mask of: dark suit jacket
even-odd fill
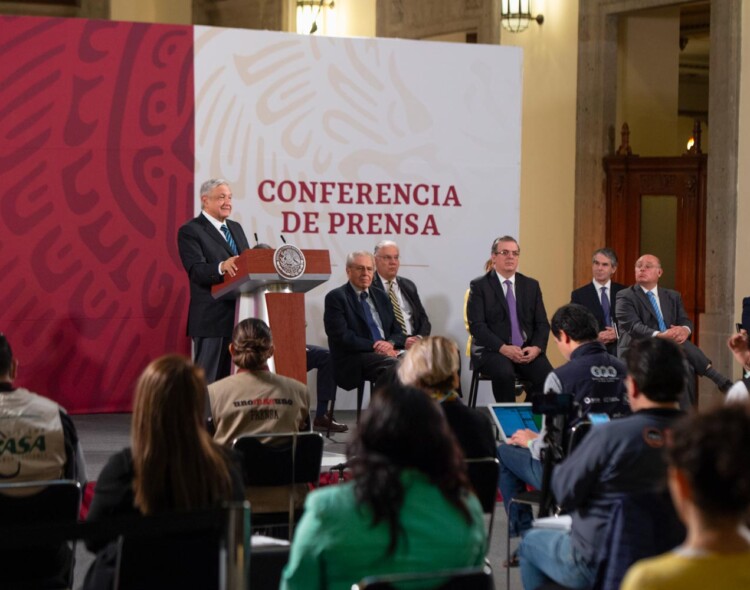
[[[600,296],[592,282],[589,283],[575,290],[571,294],[571,303],[579,304],[590,310],[594,315],[597,320],[599,332],[605,329],[605,324],[603,311],[600,300]],[[615,315],[616,296],[625,286],[619,283],[611,282],[609,295],[610,303],[610,311],[613,319]],[[617,344],[614,342],[607,346],[607,351],[611,354],[616,355]]]
[[[325,297],[324,314],[324,324],[332,357],[337,385],[345,389],[352,389],[358,386],[362,380],[360,356],[363,353],[374,353],[373,347],[374,342],[361,305],[352,286],[348,283],[329,292]],[[384,291],[370,287],[369,293],[380,317],[386,340],[392,341],[396,348],[404,348],[405,337],[393,313],[390,301]]]
[[[469,298],[467,304],[467,316],[475,352],[481,354],[484,349],[497,353],[502,345],[511,343],[511,325],[507,302],[495,269],[471,282]],[[525,338],[524,346],[538,346],[542,351],[546,351],[550,328],[538,281],[516,272],[515,293],[517,313],[520,326]]]
[[[231,298],[214,299],[210,292],[212,286],[223,282],[224,276],[218,272],[219,263],[233,256],[224,236],[201,214],[181,226],[178,232],[178,248],[182,263],[189,276],[191,297],[189,306],[187,335],[193,337],[231,337],[235,316],[235,300]],[[226,219],[226,223],[236,243],[239,252],[249,249],[249,244],[240,224]]]
[[[397,275],[396,281],[404,299],[407,301],[412,311],[413,334],[407,336],[417,335],[425,337],[430,335],[431,331],[431,325],[428,317],[420,299],[415,282]],[[376,271],[372,286],[382,290],[388,294],[385,286]]]
[[[648,297],[640,286],[636,284],[620,291],[616,299],[616,317],[619,334],[618,351],[618,356],[623,357],[629,348],[633,340],[651,337],[654,332],[659,330],[658,320]],[[665,323],[668,329],[672,325],[687,326],[692,331],[694,326],[686,314],[680,294],[674,290],[658,287],[659,302]]]

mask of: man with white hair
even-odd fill
[[[398,245],[389,239],[380,242],[375,246],[374,253],[376,270],[372,285],[384,291],[388,296],[396,318],[406,337],[405,348],[409,349],[416,340],[431,335],[431,324],[420,299],[418,291],[414,282],[398,274],[400,269],[400,253]]]
[[[228,297],[214,299],[211,293],[211,287],[224,281],[225,274],[233,278],[237,271],[237,259],[242,251],[249,249],[249,244],[241,225],[228,219],[232,211],[232,191],[225,179],[210,179],[203,183],[200,188],[201,214],[184,224],[178,231],[178,247],[181,260],[190,280],[190,300],[188,316],[187,333],[193,340],[195,363],[204,369],[208,384],[229,375],[231,371],[231,357],[228,349],[235,320],[235,299]]]

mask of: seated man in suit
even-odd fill
[[[553,470],[551,485],[554,496],[563,510],[572,512],[572,530],[532,528],[525,535],[518,550],[523,588],[538,588],[551,581],[569,588],[580,589],[591,588],[595,580],[601,547],[604,543],[613,506],[621,494],[661,489],[665,485],[667,468],[664,453],[668,430],[682,414],[679,410],[677,400],[684,387],[686,374],[683,354],[673,342],[657,338],[636,341],[626,356],[627,376],[625,383],[633,415],[593,427],[575,451]]]
[[[491,378],[494,398],[498,402],[515,402],[515,376],[531,382],[532,393],[540,393],[545,380],[552,368],[545,354],[550,329],[538,281],[516,272],[519,262],[520,248],[514,237],[504,236],[494,240],[491,249],[492,268],[487,274],[471,281],[467,308],[467,316],[472,337],[474,369],[480,371]]]
[[[371,288],[374,271],[374,256],[366,251],[356,251],[348,254],[346,262],[347,283],[331,291],[326,295],[324,309],[324,325],[333,359],[334,369],[337,384],[344,389],[354,389],[364,380],[375,381],[388,369],[395,365],[398,349],[404,349],[405,336],[395,317],[389,299],[383,291]]]
[[[645,254],[636,261],[635,270],[636,284],[623,290],[616,297],[616,315],[620,336],[618,344],[618,356],[623,359],[634,340],[655,336],[671,340],[681,346],[690,365],[696,374],[707,377],[713,381],[722,392],[728,391],[732,384],[730,380],[711,367],[711,363],[702,350],[689,341],[693,328],[692,323],[687,316],[680,294],[676,291],[658,287],[658,281],[663,272],[660,261],[656,256]],[[689,378],[687,384],[686,392],[681,399],[681,406],[684,410],[695,402],[693,378]]]
[[[598,341],[606,346],[607,352],[613,355],[617,355],[617,335],[613,325],[614,311],[614,305],[617,293],[626,286],[610,281],[616,271],[618,263],[617,254],[610,248],[600,248],[594,252],[592,260],[593,281],[571,292],[571,303],[579,304],[589,309],[594,315],[598,323]]]
[[[178,247],[180,258],[190,280],[190,298],[187,328],[187,335],[192,337],[194,349],[194,362],[204,370],[207,384],[230,375],[231,359],[228,348],[231,338],[235,317],[235,300],[231,298],[214,299],[211,293],[211,286],[224,282],[224,275],[235,276],[237,269],[236,262],[239,254],[250,247],[241,225],[228,219],[232,209],[232,193],[226,179],[210,179],[200,186],[201,214],[181,226],[178,232]]]
[[[395,317],[406,337],[405,348],[409,349],[416,340],[430,335],[431,329],[430,321],[422,304],[415,284],[410,280],[398,275],[400,267],[400,254],[398,246],[395,242],[388,240],[383,240],[375,246],[374,254],[376,271],[372,285],[382,290],[388,295],[391,302]]]

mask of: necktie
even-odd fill
[[[601,305],[603,310],[604,320],[604,324],[608,327],[612,325],[611,320],[611,313],[610,302],[607,295],[606,287],[601,287]]]
[[[223,224],[220,228],[228,244],[230,249],[234,255],[238,254],[237,246],[227,226]]]
[[[648,297],[656,315],[659,326],[659,330],[662,332],[666,331],[666,325],[662,314],[657,303],[655,295],[651,290],[647,292]]]
[[[518,320],[515,297],[513,293],[512,283],[509,279],[503,282],[507,286],[506,295],[506,299],[510,314],[511,328],[511,337],[512,335],[511,343],[515,346],[521,347],[523,344],[523,339]]]
[[[365,317],[372,336],[375,342],[383,340],[383,337],[378,326],[373,317],[370,307],[367,301],[368,293],[363,291],[360,295],[360,299]]]
[[[407,334],[407,330],[402,310],[401,310],[397,295],[394,289],[394,281],[388,281],[388,294],[391,302],[395,317],[405,335]]]

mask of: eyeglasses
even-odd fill
[[[519,257],[520,255],[520,250],[501,250],[496,252],[496,254],[498,254],[504,257]]]
[[[400,257],[398,256],[400,255],[376,255],[376,257],[385,260],[389,262],[394,261],[398,261]]]

